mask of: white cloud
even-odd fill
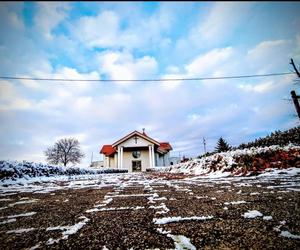
[[[186,71],[188,75],[195,76],[202,76],[205,74],[209,75],[215,71],[220,69],[225,63],[229,61],[229,60],[233,55],[234,51],[232,47],[229,47],[225,48],[220,48],[214,49],[210,51],[200,55],[193,60],[192,62],[185,66]]]
[[[95,16],[83,16],[74,24],[69,25],[71,31],[81,43],[88,47],[113,48],[113,49],[120,48],[130,49],[138,48],[147,49],[160,46],[167,47],[171,45],[171,40],[167,37],[163,33],[169,30],[174,19],[174,12],[165,4],[161,4],[158,10],[149,16],[133,15],[125,15],[116,11],[110,10],[105,10],[100,12]],[[126,21],[126,26],[121,26]]]
[[[17,14],[12,12],[13,13],[8,13],[8,17],[10,22],[15,28],[23,30],[24,28],[24,24],[22,20]]]
[[[39,30],[46,39],[52,39],[52,30],[61,22],[67,17],[70,7],[69,3],[46,2],[37,2],[38,9],[36,14],[34,18],[36,28]]]
[[[192,29],[191,34],[191,38],[194,43],[201,41],[210,42],[214,43],[224,39],[231,35],[240,24],[241,19],[246,17],[251,7],[252,3],[239,2],[218,2],[214,4],[214,5],[209,14],[204,21],[199,23],[199,25]]]
[[[118,79],[127,79],[131,80],[138,79],[144,79],[152,76],[156,73],[158,69],[158,65],[156,61],[153,57],[146,56],[139,58],[135,58],[128,52],[109,51],[99,54],[98,57],[99,67],[99,71],[103,74],[107,75],[111,79],[117,80]],[[129,83],[124,83],[127,85]]]
[[[163,79],[180,79],[198,77],[203,77],[207,76],[214,77],[218,77],[226,75],[226,71],[233,66],[232,60],[233,62],[236,55],[236,53],[234,49],[230,47],[224,48],[218,48],[214,49],[202,54],[197,55],[191,62],[185,65],[181,70],[177,67],[172,66],[167,68],[167,71],[175,73],[169,73],[162,76]],[[161,85],[164,89],[173,91],[182,85],[183,81],[168,81]],[[200,81],[204,84],[214,84],[210,81]],[[220,79],[217,83],[216,81],[215,84],[219,84],[221,81]],[[186,84],[189,82],[185,82]]]
[[[193,23],[188,31],[185,36],[181,37],[176,41],[175,50],[175,55],[180,54],[184,59],[193,57],[194,53],[202,50],[203,49],[207,49],[214,48],[219,46],[225,42],[230,39],[240,26],[241,23],[247,22],[250,17],[250,11],[252,7],[253,3],[245,2],[215,2],[212,7],[208,11],[208,13],[204,13],[207,9],[203,8],[199,9],[199,13],[198,20]]]
[[[289,40],[272,40],[268,41],[263,41],[253,48],[249,50],[245,59],[248,67],[252,70],[255,69],[260,73],[270,73],[271,70],[276,70],[279,68],[287,68],[292,51],[291,52],[292,42]]]
[[[80,18],[77,24],[72,27],[72,30],[78,39],[82,42],[86,44],[90,47],[107,47],[114,46],[118,43],[119,37],[119,18],[115,12],[111,11],[104,11],[95,16],[85,16]]]
[[[258,93],[262,93],[270,91],[274,88],[274,84],[275,85],[273,81],[266,81],[268,82],[261,83],[256,85],[244,84],[239,85],[239,88],[244,90],[247,91],[253,91]]]
[[[8,100],[15,97],[16,91],[12,83],[8,81],[4,80],[0,80],[0,100]]]
[[[59,135],[54,138],[54,141],[57,141],[64,138],[76,138],[80,143],[84,143],[88,136],[86,135],[88,134],[82,133],[78,133],[74,134],[63,134]]]
[[[22,10],[23,6],[24,5],[20,3],[2,2],[0,6],[1,22],[1,29],[7,28],[11,28],[8,26],[10,26],[15,29],[19,32],[24,30],[24,24],[20,14]]]
[[[33,107],[34,106],[32,102],[29,100],[25,98],[16,98],[11,100],[7,103],[3,104],[0,103],[0,111],[17,110],[27,110]]]
[[[27,99],[23,97],[18,89],[10,82],[9,81],[1,80],[0,83],[0,111],[15,110],[25,110],[31,108],[33,105],[32,101]]]

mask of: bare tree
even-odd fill
[[[65,139],[61,139],[55,143],[53,147],[50,147],[44,152],[47,158],[47,162],[51,164],[57,164],[61,163],[65,166],[69,163],[80,163],[80,160],[84,157],[84,153],[81,151],[80,147],[79,142],[77,139],[73,138],[63,138]]]

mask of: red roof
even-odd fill
[[[105,155],[108,156],[115,153],[116,151],[116,149],[111,146],[113,145],[103,145],[102,150],[101,148],[100,153]]]
[[[105,155],[106,156],[110,156],[117,152],[116,147],[117,145],[128,138],[129,138],[135,134],[140,136],[152,142],[159,147],[156,149],[161,153],[165,154],[166,153],[171,150],[172,150],[172,147],[169,142],[158,142],[147,135],[145,132],[141,133],[136,130],[122,138],[111,145],[104,145],[100,151],[100,153]],[[114,145],[115,147],[112,146]]]
[[[163,142],[161,143],[160,144],[160,145],[157,150],[160,152],[164,154],[171,150],[172,150],[172,149],[171,145],[167,142]]]
[[[160,144],[160,148],[161,147],[166,150],[168,151],[173,149],[172,148],[170,144],[168,143],[170,142],[161,142]]]

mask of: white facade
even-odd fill
[[[104,156],[104,168],[110,168],[125,169],[129,172],[140,171],[146,171],[147,168],[152,168],[156,166],[165,166],[169,165],[169,151],[162,148],[160,143],[152,139],[144,134],[135,131],[122,139],[111,145],[114,152],[108,155]]]

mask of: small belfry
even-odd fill
[[[100,153],[104,155],[104,163],[103,165],[105,168],[122,169],[128,170],[128,172],[133,172],[146,171],[147,168],[152,168],[158,166],[168,166],[170,163],[170,156],[169,152],[173,149],[169,142],[159,142],[148,136],[145,132],[145,128],[143,128],[142,133],[136,130],[118,140],[112,144],[102,146]]]

